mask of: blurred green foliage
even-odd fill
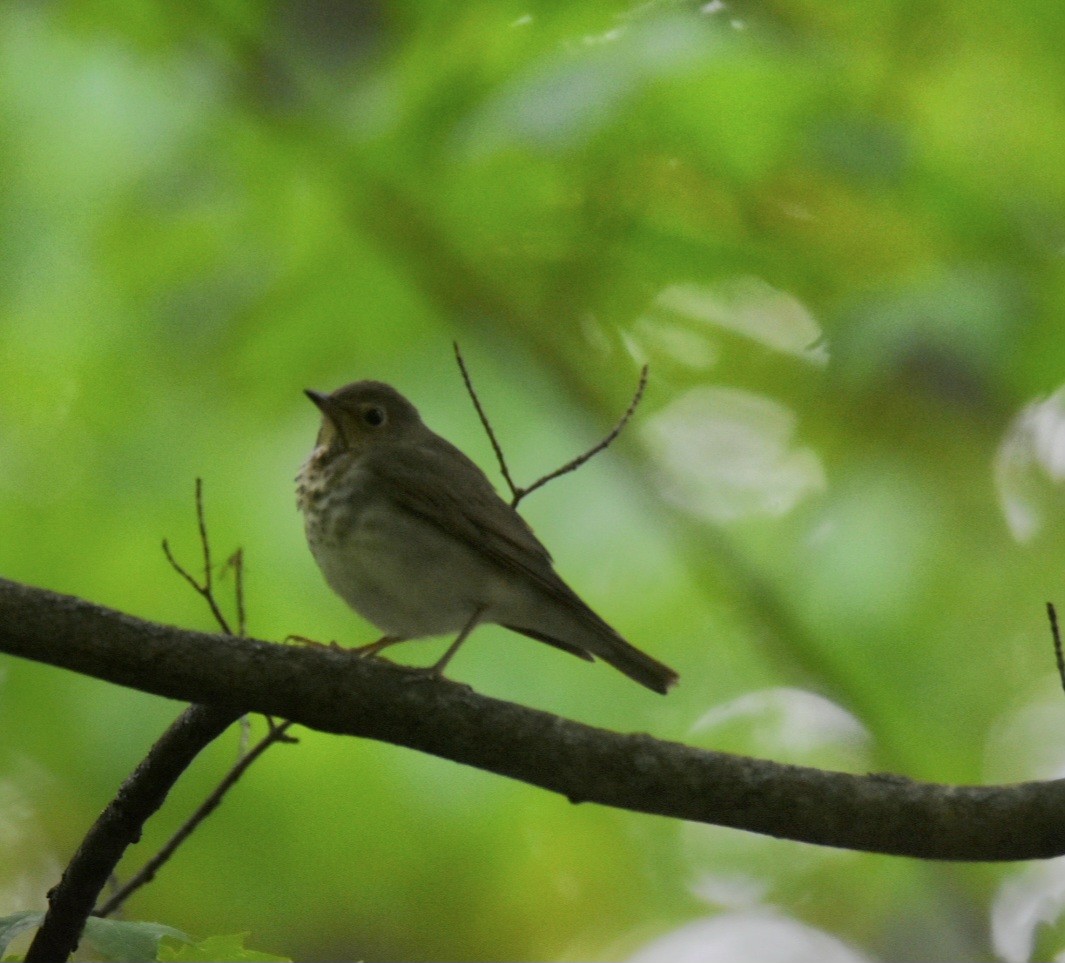
[[[251,634],[369,641],[373,633],[326,590],[303,543],[291,482],[314,437],[316,414],[299,392],[371,376],[396,383],[435,428],[492,470],[494,460],[453,365],[451,339],[459,339],[518,479],[529,481],[593,443],[623,409],[645,359],[653,371],[646,401],[618,445],[522,506],[570,582],[628,637],[681,671],[682,686],[660,701],[603,666],[589,666],[500,630],[480,630],[450,671],[479,690],[600,725],[803,762],[961,782],[1046,777],[1064,772],[1063,718],[1042,606],[1062,598],[1065,338],[1065,81],[1059,48],[1065,9],[1052,4],[716,2],[386,4],[369,0],[211,0],[193,5],[14,0],[0,8],[0,573],[165,622],[209,628],[204,607],[165,565],[160,539],[194,561],[193,477],[203,475],[216,555],[244,546]],[[1023,879],[1015,867],[952,867],[827,851],[567,803],[537,790],[386,746],[302,733],[299,746],[273,749],[129,911],[198,936],[250,930],[249,945],[300,959],[617,959],[693,920],[765,904],[883,959],[1023,959],[1029,933],[995,898]],[[3,660],[0,675],[0,914],[39,907],[81,834],[179,706],[36,665]],[[136,848],[153,852],[231,762],[237,735],[206,752]],[[439,648],[407,646],[396,657],[428,663]],[[1041,877],[1024,892],[1037,904],[1054,886]]]

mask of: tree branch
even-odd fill
[[[276,726],[271,725],[267,735],[249,752],[244,754],[216,787],[159,851],[125,884],[100,907],[92,911],[92,915],[106,917],[120,908],[133,892],[152,881],[158,871],[193,832],[221,803],[225,795],[243,775],[246,770],[272,745],[278,742],[296,742],[287,732],[292,723],[286,722]],[[172,747],[168,753],[164,744],[175,727],[188,718],[205,715],[207,706],[191,706],[152,749],[152,753],[177,755]],[[145,772],[143,763],[127,780],[123,788],[156,781],[157,777]],[[196,735],[205,747],[225,729],[224,725],[217,728],[202,725]],[[173,761],[175,779],[184,769],[180,761],[191,762],[191,756],[196,754],[196,743],[190,740],[190,748]],[[137,822],[131,822],[131,827],[139,837],[140,826],[159,806],[155,805]],[[64,880],[75,872],[75,865],[73,861],[64,876]],[[91,836],[85,839],[79,852],[89,845]],[[81,904],[93,907],[98,890],[91,902]],[[121,855],[120,851],[115,853],[115,864]],[[227,712],[221,718],[231,717],[233,713]]]
[[[697,749],[640,734],[623,735],[575,723],[550,714],[478,695],[464,686],[381,661],[358,659],[336,650],[295,647],[189,631],[148,622],[74,598],[0,579],[0,650],[162,696],[212,705],[222,718],[252,711],[286,718],[321,731],[372,738],[422,751],[526,782],[581,801],[741,829],[815,844],[930,859],[991,861],[1047,858],[1065,854],[1065,781],[995,786],[950,786],[916,782],[897,776],[829,772]]]
[[[139,837],[140,829],[146,819],[161,807],[169,791],[197,754],[241,715],[241,711],[219,706],[194,705],[185,710],[154,745],[146,757],[127,779],[85,837],[56,887],[47,894],[52,907],[63,906],[62,912],[49,912],[49,926],[42,926],[25,957],[26,963],[49,963],[66,960],[78,944],[86,919],[92,911],[99,893],[131,840]]]
[[[233,722],[233,710],[199,705],[188,707],[158,740],[96,820],[64,872],[60,883],[48,893],[49,907],[26,954],[26,963],[43,963],[66,959],[76,950],[90,912],[103,917],[118,909],[133,892],[153,879],[155,874],[192,832],[215,808],[248,767],[271,745],[278,741],[295,742],[286,732],[291,723],[276,726],[268,719],[270,733],[250,753],[244,754],[217,787],[155,856],[101,908],[93,910],[103,885],[112,874],[128,846],[140,840],[144,823],[160,808],[171,788],[197,755]],[[163,550],[173,569],[205,600],[224,634],[233,634],[215,598],[210,546],[204,508],[202,478],[195,479],[195,501],[204,572],[202,584],[177,561],[164,539]],[[234,573],[238,634],[245,635],[245,614],[243,592],[243,555],[239,547],[223,565],[223,572],[231,567]]]

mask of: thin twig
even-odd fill
[[[466,389],[471,398],[481,422],[488,436],[498,461],[503,476],[511,492],[515,504],[521,497],[522,491],[514,482],[511,476],[501,447],[497,439],[491,424],[475,390],[457,341],[453,345],[454,351]]]
[[[464,383],[495,453],[503,476],[511,492],[511,506],[516,508],[523,498],[551,481],[580,467],[597,454],[605,449],[617,438],[637,409],[646,387],[649,369],[646,364],[642,367],[636,391],[629,406],[618,423],[605,438],[582,454],[555,470],[541,477],[527,487],[521,487],[515,484],[510,473],[501,447],[490,422],[477,394],[458,344],[454,342],[453,347]]]
[[[229,570],[234,571],[235,583],[235,602],[238,626],[237,635],[245,638],[246,629],[243,582],[243,549],[238,547],[234,553],[227,559],[220,571],[223,573]]]
[[[200,584],[181,564],[177,562],[169,547],[168,540],[164,538],[162,542],[162,548],[167,559],[173,569],[190,584],[195,591],[202,595],[203,590]]]
[[[241,720],[244,724],[237,761],[212,792],[159,851],[124,885],[119,888],[94,915],[107,916],[119,909],[136,890],[149,883],[180,846],[221,802],[225,795],[254,761],[273,743],[299,741],[286,733],[292,723],[284,722],[279,724],[267,717],[268,733],[253,749],[246,751],[248,729],[245,715]],[[163,540],[163,549],[170,564],[207,603],[224,634],[233,635],[229,622],[222,613],[214,594],[213,569],[204,506],[202,479],[197,478],[195,488],[197,522],[203,558],[204,572],[202,583],[197,579],[174,558],[167,541]],[[239,547],[220,568],[220,575],[231,569],[233,574],[238,637],[245,637],[246,627],[243,581],[243,551]]]
[[[238,620],[238,634],[243,638],[246,633],[246,619],[244,599],[243,578],[244,573],[243,556],[243,548],[238,548],[235,555],[235,574],[236,586],[235,591]]]
[[[189,573],[175,558],[165,538],[162,543],[163,550],[170,564],[207,603],[222,632],[228,635],[234,634],[228,622],[221,611],[214,597],[209,542],[203,505],[203,488],[202,479],[197,476],[195,484],[195,497],[198,526],[204,561],[204,578],[202,583]],[[243,619],[241,580],[238,578],[238,616]],[[243,628],[239,634],[243,636]]]
[[[649,369],[646,363],[641,370],[637,389],[629,406],[617,424],[604,439],[581,455],[552,472],[543,476],[522,490],[513,500],[512,505],[515,508],[520,500],[549,482],[578,468],[597,454],[607,448],[619,435],[635,412],[641,400],[646,387]]]
[[[209,594],[212,590],[212,571],[209,540],[207,531],[203,501],[203,485],[201,477],[196,477],[195,482],[195,500],[198,525],[204,561],[204,590]]]
[[[135,891],[152,881],[158,871],[169,859],[177,849],[221,802],[225,795],[263,752],[276,742],[298,742],[295,738],[287,735],[287,731],[292,724],[286,721],[279,725],[272,723],[267,734],[246,754],[241,757],[212,792],[160,850],[124,885],[101,907],[92,914],[103,918],[117,911]]]
[[[1065,656],[1063,653],[1062,641],[1055,607],[1052,602],[1047,602],[1047,611],[1052,634],[1057,667],[1060,681],[1065,690]]]

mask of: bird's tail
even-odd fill
[[[624,640],[620,635],[613,633],[614,637],[609,643],[594,651],[594,653],[636,682],[658,693],[667,694],[671,687],[677,683],[679,676],[675,671]]]
[[[679,679],[679,675],[673,670],[630,644],[608,625],[593,614],[595,620],[594,633],[585,629],[578,644],[551,636],[534,629],[512,625],[506,627],[576,655],[587,660],[599,657],[638,683],[660,694],[666,694]]]

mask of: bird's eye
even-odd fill
[[[384,409],[378,406],[373,405],[367,407],[362,410],[361,414],[363,422],[371,427],[380,427],[386,420],[386,415]]]

